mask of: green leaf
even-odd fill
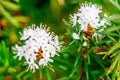
[[[95,75],[91,72],[93,71],[89,71],[90,74],[93,79],[93,80],[97,80],[95,78]]]
[[[88,63],[87,59],[84,59],[84,67],[86,75],[87,80],[89,80],[89,70]]]
[[[4,80],[2,75],[0,73],[0,80]]]
[[[15,76],[19,79],[20,79],[20,77],[24,75],[26,72],[26,70],[24,70],[21,72],[17,74],[19,75]]]
[[[71,48],[72,48],[77,45],[72,43],[59,52],[60,53],[62,53],[71,52]]]
[[[106,35],[107,34],[111,33],[115,31],[118,31],[120,30],[120,27],[118,26],[114,26],[113,24],[112,28],[110,27],[105,30]],[[118,32],[118,33],[119,33],[120,32]]]
[[[0,9],[2,13],[1,13],[5,19],[9,21],[13,26],[19,27],[19,24],[17,20],[13,18],[13,16],[7,11],[6,11],[2,5],[0,5]]]
[[[95,56],[93,55],[95,54],[90,54],[90,57],[96,62],[105,70],[105,68],[102,62]]]
[[[109,55],[113,53],[113,51],[119,47],[120,45],[120,39],[108,52],[107,54]]]
[[[115,56],[120,53],[120,50],[116,52],[109,57],[111,58]]]
[[[89,65],[90,63],[90,58],[88,50],[88,47],[86,50],[86,54],[88,62]]]
[[[109,0],[109,2],[111,2],[120,12],[120,5],[116,2],[113,0]]]
[[[80,52],[76,58],[74,65],[74,67],[69,77],[71,78],[77,70],[81,64],[82,63],[81,58],[81,57],[82,56]]]
[[[4,41],[2,41],[2,43],[3,55],[4,58],[8,58],[8,50],[7,49]]]
[[[48,68],[44,69],[46,70],[46,74],[47,80],[51,80],[51,77],[50,72]]]
[[[80,52],[83,46],[83,40],[79,45],[77,52]]]
[[[69,78],[67,77],[62,77],[58,79],[56,80],[69,80]]]
[[[111,40],[116,43],[117,42],[114,38],[109,35],[106,36]]]
[[[120,54],[116,55],[118,56],[114,56],[116,57],[114,58],[110,67],[107,73],[107,76],[114,68],[115,70],[115,68],[117,65],[120,59]]]
[[[70,65],[72,65],[72,64],[66,60],[61,60],[63,59],[57,60],[59,59],[53,59],[56,61],[52,64],[58,68],[62,69],[63,71],[67,71],[68,68],[72,69],[74,67]],[[59,65],[60,64],[62,65]]]
[[[0,67],[0,73],[3,73],[9,65],[9,63],[7,59],[4,61],[4,66]]]
[[[14,10],[18,11],[20,8],[20,6],[16,4],[9,1],[4,1],[6,0],[2,1],[2,3],[5,7],[6,8],[11,9],[9,10]]]
[[[114,21],[115,20],[119,20],[120,19],[120,15],[118,14],[114,14],[110,16],[109,15],[108,19]],[[120,28],[119,26],[118,28]],[[112,28],[111,27],[111,29],[112,29]]]
[[[68,22],[63,19],[63,22],[67,25],[71,32],[76,32],[75,28],[68,23]]]

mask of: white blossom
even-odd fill
[[[72,17],[71,15],[72,21],[72,26],[78,30],[76,31],[79,32],[83,31],[86,36],[83,37],[89,36],[88,37],[92,36],[91,37],[91,38],[95,38],[99,37],[101,38],[100,34],[96,32],[99,31],[97,32],[101,32],[107,27],[105,26],[111,23],[107,20],[107,16],[108,17],[105,13],[103,17],[101,17],[102,9],[102,7],[100,6],[95,5],[97,4],[88,3],[84,3],[86,4],[82,4],[77,13],[74,13]],[[78,35],[77,34],[79,33],[73,33],[73,37],[74,39],[78,39]],[[76,24],[77,23],[81,25],[78,27],[80,28],[76,28],[77,27]]]
[[[48,64],[49,62],[53,62],[52,57],[53,57],[58,54],[57,53],[59,50],[60,52],[61,46],[61,42],[59,42],[58,37],[59,36],[55,35],[49,31],[49,29],[42,28],[42,27],[46,27],[45,26],[41,24],[39,28],[37,25],[37,27],[34,25],[28,28],[26,28],[22,31],[24,32],[19,34],[21,34],[21,36],[20,40],[24,42],[22,46],[21,46],[16,45],[13,49],[15,54],[16,52],[16,56],[14,57],[18,57],[20,61],[23,57],[25,60],[25,62],[24,63],[28,65],[28,70],[32,70],[34,73],[35,69],[38,69],[40,65],[42,67],[49,65]]]
[[[74,39],[80,39],[79,35],[75,33],[72,34],[72,35]]]
[[[96,40],[97,42],[99,38],[102,38],[102,35],[98,33],[94,33],[92,36],[92,38],[95,38]]]
[[[77,14],[74,14],[74,16],[70,15],[72,18],[71,22],[72,21],[73,22],[73,26],[75,26],[77,22]]]
[[[48,57],[40,59],[39,64],[39,65],[43,66],[43,67],[48,65],[48,62],[53,62],[53,60]]]
[[[35,69],[39,69],[38,65],[34,62],[33,61],[32,59],[31,61],[29,61],[25,62],[26,66],[27,64],[28,66],[27,72],[29,70],[33,72],[35,72]]]
[[[83,46],[87,46],[87,43],[86,40],[83,44]]]

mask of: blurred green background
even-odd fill
[[[120,5],[116,5],[115,3],[116,3],[120,4],[120,0],[0,0],[0,55],[1,53],[0,62],[0,80],[15,80],[17,76],[17,80],[21,80],[21,75],[23,80],[30,80],[30,75],[31,76],[32,76],[32,72],[27,75],[28,73],[26,73],[24,67],[22,68],[19,67],[21,66],[16,66],[17,63],[16,63],[12,57],[13,55],[11,49],[11,48],[14,44],[19,43],[19,38],[20,36],[19,31],[20,33],[23,29],[24,28],[31,25],[31,24],[35,24],[39,26],[42,23],[47,25],[50,29],[51,30],[61,37],[61,39],[65,41],[66,44],[70,42],[71,40],[67,35],[66,37],[67,27],[63,21],[63,19],[64,19],[69,22],[70,20],[70,15],[72,15],[77,12],[77,11],[80,6],[80,4],[87,2],[92,2],[99,5],[102,5],[103,9],[103,14],[106,13],[113,16],[110,18],[115,18],[116,21],[113,21],[113,23],[119,26],[120,20]],[[68,73],[63,71],[63,72],[58,69],[55,71],[57,71],[62,75],[58,75],[55,77],[59,77],[65,75],[70,73]],[[36,73],[35,73],[37,75],[32,77],[31,80],[39,80],[34,78],[39,75]],[[57,80],[69,80],[64,77],[64,78]],[[69,56],[67,55],[63,55],[64,57]],[[63,70],[67,68],[62,67]],[[49,78],[47,79],[51,80]],[[69,62],[68,64],[70,65]],[[24,73],[24,78],[23,76]],[[43,79],[38,79],[41,80]],[[54,72],[53,74],[55,74]],[[49,74],[47,75],[49,76]],[[9,55],[10,54],[12,55]],[[8,57],[9,56],[11,57]],[[63,62],[64,64],[64,61]],[[21,71],[22,70],[24,71]]]

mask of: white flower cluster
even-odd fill
[[[19,59],[20,61],[23,57],[25,60],[25,64],[28,65],[28,70],[32,70],[34,73],[35,69],[39,69],[39,66],[43,67],[48,65],[49,62],[53,62],[52,56],[53,58],[56,54],[57,56],[57,51],[60,51],[61,47],[61,43],[58,40],[58,36],[56,36],[52,33],[49,32],[49,29],[45,30],[47,29],[41,28],[45,26],[41,24],[40,27],[35,27],[35,25],[31,26],[33,27],[25,28],[24,30],[22,35],[21,33],[21,37],[20,40],[25,41],[24,45],[20,46],[16,45],[13,49],[14,49],[15,53],[17,53],[15,57],[19,57]]]
[[[87,34],[89,35],[90,33],[90,36],[92,32],[92,38],[93,37],[97,38],[98,37],[103,37],[101,35],[95,32],[94,34],[93,32],[96,30],[98,30],[98,32],[102,32],[106,26],[106,24],[109,24],[109,21],[105,18],[107,17],[106,13],[102,19],[101,19],[100,15],[102,11],[102,8],[101,7],[91,3],[84,3],[86,4],[82,4],[82,5],[77,13],[75,13],[72,17],[72,23],[73,25],[77,30],[78,28],[76,28],[76,25],[77,23],[80,24],[80,27],[78,31],[78,32],[83,31]],[[73,37],[74,39],[78,39],[79,34],[77,33],[73,33]],[[75,36],[78,35],[77,37]],[[86,37],[85,35],[84,37]]]

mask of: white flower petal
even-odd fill
[[[72,35],[74,39],[80,39],[79,35],[75,33],[72,34]]]
[[[16,45],[13,49],[16,54],[15,58],[16,57],[20,57],[19,58],[20,61],[23,57],[26,61],[25,62],[28,66],[28,70],[32,70],[34,73],[35,69],[36,69],[40,68],[38,66],[38,64],[41,66],[48,66],[46,65],[50,62],[54,62],[53,61],[51,58],[55,56],[56,54],[57,56],[57,51],[60,50],[61,46],[61,44],[58,39],[58,36],[53,34],[54,33],[49,32],[49,29],[45,29],[41,27],[44,27],[44,25],[40,25],[40,27],[35,27],[35,25],[31,26],[33,27],[25,28],[22,35],[22,33],[21,32],[21,36],[20,40],[24,40],[24,42],[25,40],[24,45],[20,46]],[[38,61],[39,59],[39,63]]]

